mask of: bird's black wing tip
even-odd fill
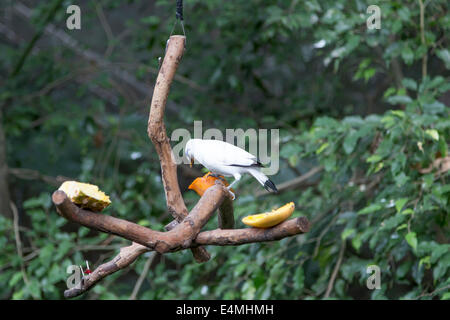
[[[264,187],[267,191],[271,192],[278,193],[278,190],[275,184],[269,179],[264,183]]]
[[[256,167],[265,168],[265,166],[261,163],[259,159],[258,158],[255,165]]]
[[[230,164],[230,166],[242,167],[244,168],[248,167],[253,168],[265,168],[266,166],[262,164],[259,160],[254,160],[256,161],[249,165],[234,164]]]

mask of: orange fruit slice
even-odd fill
[[[193,190],[200,196],[202,196],[206,190],[214,185],[216,180],[221,178],[224,183],[227,187],[229,184],[222,175],[220,178],[215,177],[211,176],[211,172],[209,172],[202,177],[197,178],[192,182],[188,188],[189,189]],[[232,188],[231,191],[235,191]]]

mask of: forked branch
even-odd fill
[[[148,134],[155,147],[159,157],[161,165],[161,172],[166,198],[168,210],[176,221],[180,222],[187,216],[188,212],[179,187],[177,176],[177,167],[166,131],[164,120],[165,109],[171,84],[184,52],[185,46],[185,37],[177,35],[170,37],[167,46],[165,56],[158,74],[153,94],[148,122]],[[204,262],[209,260],[210,256],[208,252],[202,248],[196,248],[192,250],[196,262]]]
[[[54,191],[52,198],[59,214],[69,220],[80,224],[89,228],[117,235],[133,241],[133,245],[121,249],[118,255],[112,260],[99,266],[90,274],[83,277],[79,286],[65,291],[64,296],[68,298],[77,296],[88,290],[103,278],[131,264],[143,253],[154,250],[160,253],[172,252],[205,245],[216,245],[220,246],[239,245],[256,242],[274,241],[309,231],[309,221],[304,217],[295,218],[268,229],[247,228],[243,229],[218,229],[209,231],[199,232],[204,225],[228,195],[226,188],[220,183],[208,189],[187,217],[182,223],[176,225],[171,231],[163,232],[152,230],[125,220],[81,209],[72,203],[63,191]]]
[[[128,266],[144,253],[150,251],[156,251],[162,254],[187,249],[191,249],[197,262],[204,262],[210,259],[210,255],[201,245],[238,245],[255,242],[272,241],[309,231],[309,221],[303,217],[289,220],[269,229],[258,229],[254,228],[240,229],[234,229],[233,203],[229,197],[229,192],[219,179],[214,186],[207,190],[189,214],[181,193],[178,183],[175,161],[165,127],[163,118],[170,87],[184,50],[185,36],[172,36],[169,40],[164,59],[157,78],[153,94],[148,124],[148,134],[154,145],[160,159],[162,179],[166,197],[167,207],[175,220],[166,227],[166,232],[156,231],[125,220],[106,215],[84,210],[74,205],[63,191],[55,191],[51,197],[59,214],[67,219],[92,229],[117,235],[133,242],[130,246],[122,248],[119,253],[114,259],[99,266],[90,274],[83,277],[79,285],[65,291],[64,295],[67,299],[84,293],[105,277]],[[217,209],[219,209],[219,229],[208,231],[200,232],[202,228],[208,221]]]

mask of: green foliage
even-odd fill
[[[309,233],[279,241],[231,247],[207,247],[213,258],[207,263],[196,265],[189,250],[156,257],[139,292],[139,299],[324,299],[334,268],[339,265],[329,298],[350,299],[450,299],[450,247],[448,243],[450,199],[449,171],[438,166],[449,154],[450,122],[448,102],[450,57],[448,38],[450,23],[447,0],[427,1],[423,31],[420,26],[419,1],[372,1],[381,8],[381,30],[367,30],[367,1],[268,1],[211,1],[185,0],[187,48],[170,93],[170,102],[176,111],[167,110],[166,124],[169,134],[176,128],[192,129],[194,120],[203,120],[203,128],[280,128],[280,172],[272,179],[279,184],[320,165],[324,168],[303,186],[275,195],[254,196],[258,183],[247,177],[240,183],[238,197],[234,203],[237,228],[244,228],[240,218],[294,201],[297,207],[292,217],[305,216],[313,223]],[[111,197],[112,205],[104,212],[160,231],[169,221],[160,174],[160,164],[146,133],[148,105],[138,93],[109,71],[117,62],[143,84],[152,83],[174,21],[174,1],[158,0],[153,2],[116,0],[98,2],[112,26],[112,40],[100,22],[97,3],[82,2],[82,30],[71,34],[87,47],[114,64],[98,69],[65,46],[56,46],[45,33],[38,49],[27,56],[16,77],[9,76],[28,45],[0,39],[0,105],[6,139],[7,160],[9,168],[29,168],[42,173],[36,181],[9,174],[11,198],[18,208],[20,229],[15,231],[14,220],[0,216],[0,297],[15,299],[59,299],[66,288],[67,266],[89,260],[91,268],[111,258],[128,242],[69,223],[57,214],[49,198],[55,187],[46,177],[66,176],[97,184]],[[81,298],[128,299],[147,259],[146,254],[128,268],[110,276]],[[367,266],[377,264],[381,271],[381,289],[372,291],[366,288]],[[189,209],[199,198],[186,188],[193,178],[179,171],[180,183]],[[36,3],[31,23],[39,28],[52,4]],[[53,19],[56,26],[64,25],[65,13],[61,9]],[[23,259],[18,256],[16,231],[20,233]],[[213,219],[205,228],[217,228],[217,222]]]

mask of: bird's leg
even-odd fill
[[[237,182],[239,181],[239,179],[235,179],[227,188],[230,190],[233,185]]]
[[[234,176],[235,180],[227,187],[228,191],[232,196],[232,200],[236,199],[235,198],[235,194],[231,191],[232,186],[238,182],[241,178],[241,175],[239,174],[235,174]]]

